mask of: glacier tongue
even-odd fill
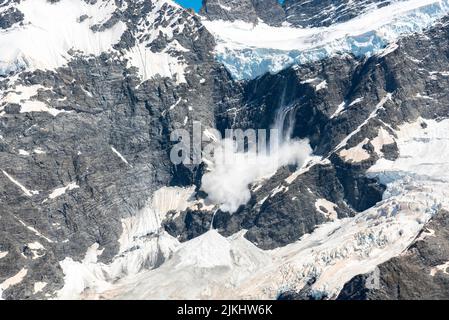
[[[302,64],[322,59],[335,54],[348,53],[358,56],[368,56],[382,52],[389,44],[395,41],[401,36],[422,31],[430,26],[449,12],[449,0],[409,0],[392,3],[388,6],[374,9],[346,22],[319,28],[296,28],[288,26],[274,27],[267,25],[260,21],[257,25],[240,21],[231,22],[223,21],[203,21],[204,26],[217,38],[216,58],[225,65],[236,80],[253,79],[267,72],[275,73],[294,64]]]

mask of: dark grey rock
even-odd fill
[[[0,13],[0,29],[7,29],[18,23],[22,22],[24,18],[24,16],[22,12],[21,12],[17,9],[13,7],[11,7],[6,10]],[[4,6],[9,3],[6,3],[2,6]],[[2,5],[0,5],[0,9],[1,7]]]
[[[285,13],[281,6],[277,0],[203,0],[203,6],[200,11],[200,14],[205,16],[211,20],[224,20],[231,21],[240,20],[252,23],[257,23],[259,19],[270,25],[276,26],[282,24],[285,18]]]
[[[445,300],[449,299],[449,275],[442,270],[438,270],[432,275],[431,273],[432,269],[449,261],[449,235],[448,231],[449,223],[449,213],[446,211],[440,211],[425,227],[421,233],[425,233],[432,229],[432,236],[423,237],[414,242],[403,254],[388,261],[378,266],[376,271],[372,273],[356,276],[347,283],[339,294],[338,299],[343,300],[417,300],[440,299]],[[371,279],[375,280],[374,285]]]

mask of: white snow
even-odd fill
[[[220,1],[218,1],[218,3],[219,7],[223,9],[223,10],[230,11],[233,9],[229,6],[226,6],[220,3]]]
[[[4,252],[0,251],[0,259],[4,258],[7,254],[8,255],[9,252],[7,251]]]
[[[105,270],[111,270],[112,266],[89,266],[89,272],[81,271],[79,262],[71,272],[63,262],[64,273],[78,279],[69,283],[91,288],[73,291],[74,296],[86,298],[153,299],[275,299],[279,293],[288,290],[300,290],[312,277],[317,279],[311,288],[317,296],[324,295],[329,298],[335,298],[344,284],[354,276],[372,271],[378,265],[403,252],[415,239],[429,219],[442,208],[449,209],[449,192],[446,187],[449,179],[447,154],[444,147],[449,141],[446,134],[449,130],[449,120],[438,121],[418,119],[415,123],[401,125],[395,133],[400,155],[396,161],[381,159],[369,170],[369,176],[378,176],[387,186],[383,200],[373,207],[351,218],[338,219],[320,226],[313,232],[305,235],[292,244],[273,250],[261,250],[244,238],[244,230],[227,238],[212,230],[181,245],[164,233],[159,233],[160,243],[171,243],[170,254],[164,256],[165,261],[159,268],[130,273],[121,273],[121,278],[105,277]],[[133,216],[130,221],[141,221],[135,224],[147,227],[129,227],[124,233],[120,259],[130,262],[130,252],[122,251],[142,240],[138,235],[148,230],[158,230],[166,210],[186,207],[193,188],[174,197],[176,189],[162,189],[154,194],[149,214]],[[318,208],[323,207],[335,218],[335,204],[320,198],[316,204]],[[433,271],[445,271],[447,266],[443,264]],[[163,200],[167,196],[174,199],[169,201]],[[427,128],[420,126],[425,120]],[[111,279],[120,279],[112,284]]]
[[[377,112],[382,108],[386,102],[392,99],[392,95],[391,93],[387,93],[375,107],[373,111],[370,114],[367,119],[364,120],[357,128],[341,141],[337,147],[336,146],[335,150],[338,150],[342,148],[346,145],[350,138],[351,138],[360,131],[363,127],[369,123],[369,121],[377,116]]]
[[[338,153],[345,161],[352,162],[360,162],[369,159],[370,155],[368,151],[362,147],[369,142],[373,145],[375,153],[380,157],[383,157],[382,147],[385,145],[393,144],[395,141],[393,137],[383,128],[379,128],[378,134],[375,138],[371,140],[366,138],[361,142],[357,145],[349,149],[343,149]]]
[[[153,52],[143,44],[139,44],[130,49],[126,55],[126,57],[129,61],[129,65],[138,68],[140,77],[143,82],[158,75],[162,77],[174,78],[177,84],[184,83],[186,82],[185,75],[185,71],[187,64],[178,58],[173,56],[165,51],[155,53]]]
[[[125,163],[130,166],[131,166],[123,155],[119,152],[112,146],[111,145],[111,150]]]
[[[54,189],[49,195],[48,198],[50,199],[54,199],[61,196],[67,192],[65,191],[70,191],[79,188],[79,186],[75,183],[77,182],[72,182],[66,186]]]
[[[31,251],[33,255],[32,259],[34,260],[39,258],[45,255],[45,253],[43,253],[43,250],[45,250],[44,246],[40,243],[36,241],[34,242],[26,244]]]
[[[70,113],[64,110],[60,110],[47,106],[44,102],[36,100],[37,95],[39,90],[45,90],[46,88],[40,85],[33,85],[29,86],[19,85],[15,85],[14,90],[8,91],[0,100],[0,111],[2,111],[6,104],[19,104],[21,108],[20,111],[22,113],[35,112],[47,112],[54,116],[56,116],[61,113]]]
[[[437,272],[441,272],[445,274],[449,274],[447,271],[447,268],[449,268],[449,261],[445,263],[434,267],[431,269],[430,274],[431,276],[435,276]]]
[[[336,117],[341,113],[343,112],[346,106],[346,103],[344,102],[342,102],[337,108],[333,114],[331,115],[331,119]]]
[[[123,279],[114,289],[101,294],[111,298],[158,299],[273,299],[282,291],[289,289],[298,290],[312,277],[317,277],[318,281],[314,284],[313,289],[319,292],[325,292],[331,297],[335,297],[345,282],[357,274],[370,271],[379,263],[401,253],[416,236],[422,226],[432,214],[419,202],[423,199],[422,194],[417,202],[411,198],[399,201],[391,199],[353,218],[338,220],[321,226],[311,234],[288,246],[269,251],[260,250],[243,237],[243,232],[225,239],[213,230],[191,241],[184,243],[181,249],[176,250],[171,258],[159,268],[141,273],[134,277]]]
[[[156,191],[153,195],[149,206],[134,216],[122,220],[122,227],[124,231],[119,241],[122,252],[131,247],[136,236],[143,236],[147,234],[158,230],[168,211],[175,211],[179,212],[184,210],[191,205],[193,202],[194,187],[187,188],[165,187]]]
[[[47,153],[40,148],[35,148],[33,151],[33,153],[38,154],[44,154]]]
[[[395,2],[385,7],[373,9],[346,22],[335,24],[328,27],[314,28],[296,28],[287,26],[277,27],[272,27],[260,22],[256,25],[239,21],[231,22],[219,20],[215,21],[209,21],[203,20],[203,24],[215,36],[217,43],[215,50],[217,59],[224,64],[236,79],[252,79],[267,72],[275,73],[296,63],[305,63],[321,59],[331,55],[347,52],[357,55],[370,55],[378,53],[382,56],[386,55],[397,49],[395,42],[400,36],[416,32],[420,32],[433,24],[440,18],[449,12],[449,2],[445,0],[409,0]]]
[[[363,101],[364,99],[364,97],[360,97],[351,102],[348,106],[350,107]]]
[[[60,262],[65,276],[65,285],[58,293],[59,298],[206,299],[274,299],[282,290],[300,290],[311,277],[318,279],[311,288],[319,295],[323,293],[333,299],[345,283],[355,275],[371,271],[379,264],[403,252],[417,236],[427,221],[441,208],[449,209],[448,169],[449,120],[439,121],[419,119],[413,123],[402,125],[394,135],[382,128],[371,142],[377,154],[382,156],[382,146],[396,141],[401,155],[394,161],[380,159],[369,171],[369,175],[379,177],[387,186],[383,201],[353,218],[337,219],[336,205],[325,199],[318,199],[314,206],[333,221],[325,224],[290,245],[273,250],[261,250],[244,238],[245,230],[226,238],[213,230],[182,244],[163,230],[161,223],[169,211],[179,212],[199,203],[193,199],[194,188],[162,188],[156,191],[145,208],[123,219],[119,253],[109,265],[98,261],[104,250],[96,243],[89,247],[81,263],[68,258]],[[393,44],[383,51],[384,46],[401,34],[420,30],[449,10],[447,1],[420,0],[399,2],[344,23],[325,28],[297,29],[286,26],[279,28],[270,27],[261,23],[255,26],[239,22],[203,22],[218,38],[217,55],[237,78],[253,77],[266,71],[277,71],[292,63],[308,61],[346,50],[366,54],[378,52],[383,56],[397,49]],[[16,62],[31,68],[53,68],[63,64],[70,58],[65,54],[70,47],[93,54],[109,49],[126,27],[119,23],[111,29],[91,35],[89,25],[108,19],[114,8],[113,2],[99,2],[94,5],[82,4],[68,16],[60,17],[57,10],[70,10],[75,1],[65,0],[52,4],[39,0],[26,0],[20,4],[30,24],[0,33],[0,50],[7,52],[0,59],[0,69],[11,69]],[[233,155],[233,161],[225,163],[212,162],[203,185],[213,201],[231,212],[247,201],[250,184],[275,172],[279,165],[298,161],[301,167],[285,181],[291,183],[316,163],[323,163],[327,160],[310,156],[310,150],[302,145],[287,144],[288,150],[276,156],[276,166],[271,166],[271,159],[256,158],[256,166],[241,165],[240,155]],[[128,53],[130,64],[138,67],[143,80],[158,75],[172,77],[179,83],[184,81],[185,66],[181,59],[165,51],[155,56],[141,43]],[[363,141],[354,148],[341,150],[354,135],[373,118],[391,96],[387,94],[363,123],[343,140],[336,149],[347,161],[362,161],[368,155],[362,147],[369,139]],[[26,87],[2,97],[2,101],[19,101],[23,110],[45,111],[38,101],[31,100],[40,87]],[[80,24],[84,31],[69,23],[56,34],[46,29],[78,17],[87,10],[93,17]],[[26,268],[0,284],[0,299],[2,291],[21,282],[27,274]],[[25,46],[21,36],[24,30],[33,30],[35,52]],[[4,175],[30,197],[38,192],[29,190],[3,170]],[[56,188],[49,196],[55,198],[79,186]],[[44,247],[38,241],[29,244],[35,258]],[[48,242],[52,241],[16,217],[21,224]],[[449,262],[432,269],[431,273],[446,272]],[[35,282],[33,292],[38,293],[46,286],[46,282]],[[57,17],[43,22],[44,8]],[[9,57],[8,44],[17,46],[21,50]],[[124,163],[129,163],[112,145],[111,149]],[[323,80],[315,87],[318,91],[326,88],[327,83]],[[333,117],[343,111],[347,104],[341,103]],[[167,28],[159,31],[170,37],[173,30]],[[283,192],[288,187],[281,186],[272,192]],[[292,152],[301,149],[301,157]],[[0,259],[9,253],[0,252]],[[172,48],[182,49],[174,43]],[[99,40],[97,46],[90,43]],[[249,46],[251,50],[241,51]]]
[[[102,32],[93,32],[90,27],[101,22],[106,22],[116,8],[114,1],[99,1],[95,4],[88,4],[84,1],[76,0],[62,0],[52,4],[45,0],[23,0],[16,7],[25,15],[24,26],[16,26],[0,33],[0,50],[2,54],[0,58],[0,74],[7,74],[24,68],[31,69],[54,69],[65,64],[72,58],[68,52],[72,49],[87,54],[98,55],[102,52],[110,50],[113,44],[118,42],[122,34],[126,29],[126,25],[121,22]],[[88,19],[80,23],[76,20],[82,15],[89,15]]]
[[[140,77],[142,82],[157,76],[173,78],[177,84],[186,83],[185,77],[187,64],[183,57],[183,53],[190,51],[182,46],[178,41],[173,39],[174,31],[178,28],[183,29],[188,21],[181,23],[178,22],[180,15],[177,13],[183,10],[172,1],[161,0],[153,3],[152,9],[138,24],[138,28],[142,35],[137,44],[125,53],[125,57],[128,61],[128,66],[138,68]],[[159,52],[154,52],[149,48],[149,44],[156,39],[157,39],[160,33],[166,37],[168,44],[166,48]],[[172,14],[162,13],[161,8],[167,2],[169,6],[174,8]],[[162,26],[158,26],[154,23],[161,18],[168,21]]]
[[[39,191],[29,190],[25,187],[19,182],[6,172],[7,171],[2,170],[3,174],[12,182],[21,189],[24,194],[29,197],[31,197],[34,195],[40,194],[39,193]]]
[[[289,188],[288,187],[283,185],[280,185],[278,186],[272,190],[271,195],[270,193],[270,197],[274,197],[275,195],[279,193],[283,193],[287,191],[288,191]]]
[[[449,165],[449,155],[447,151],[449,144],[449,138],[446,133],[449,132],[449,120],[445,120],[438,122],[434,120],[425,120],[420,118],[415,122],[403,125],[396,133],[397,137],[396,141],[399,147],[400,155],[398,159],[394,161],[390,161],[385,159],[381,159],[368,171],[374,174],[378,175],[388,182],[393,178],[413,174],[413,179],[426,179],[438,181],[449,181],[449,173],[447,169]],[[423,123],[427,124],[426,129],[421,126]],[[384,175],[383,171],[389,173]]]
[[[383,156],[383,152],[381,151],[384,145],[386,145],[393,144],[395,141],[393,137],[383,128],[380,128],[378,132],[378,136],[371,140],[371,144],[372,144],[376,153],[381,157]]]
[[[12,277],[7,279],[2,283],[0,285],[0,301],[2,298],[2,293],[9,288],[18,284],[21,283],[27,274],[28,272],[28,270],[24,268],[22,268],[17,274]]]
[[[310,78],[312,79],[307,79],[300,82],[302,84],[309,84],[314,82],[318,80],[317,78]]]
[[[350,162],[360,162],[366,160],[370,158],[370,153],[362,147],[365,145],[369,142],[369,138],[365,138],[364,140],[357,145],[349,149],[344,149],[339,152],[339,154],[345,161]]]
[[[318,91],[322,90],[326,88],[327,88],[327,82],[328,81],[324,80],[323,81],[319,83],[319,84],[315,86],[315,90]]]
[[[169,110],[173,110],[182,100],[180,97],[176,102],[176,103],[170,106],[169,109]]]
[[[433,100],[433,98],[427,95],[421,95],[419,92],[418,94],[417,92],[416,97],[419,98],[427,100]]]
[[[27,151],[22,149],[19,149],[18,152],[19,155],[28,156],[31,154]]]
[[[327,159],[323,159],[322,157],[316,156],[310,156],[306,161],[305,165],[299,168],[293,173],[288,177],[284,180],[289,184],[290,184],[296,180],[299,176],[309,171],[313,166],[318,164],[325,165],[330,163],[331,162]]]
[[[0,31],[0,75],[7,75],[11,72],[40,69],[51,70],[66,65],[73,57],[73,53],[85,55],[99,55],[103,52],[115,52],[114,45],[119,42],[123,33],[127,28],[125,23],[119,21],[111,27],[101,31],[93,31],[91,27],[105,23],[118,8],[114,1],[100,1],[90,4],[82,0],[62,0],[54,3],[44,0],[24,0],[15,6],[26,16],[23,26],[17,25],[12,28]],[[128,66],[137,67],[143,82],[157,75],[174,78],[178,84],[185,82],[185,69],[187,65],[182,57],[182,53],[189,52],[177,41],[172,39],[174,31],[178,26],[181,30],[185,26],[176,24],[179,15],[175,10],[183,10],[172,1],[166,0],[154,1],[152,10],[139,22],[138,29],[142,35],[136,34],[139,42],[135,46],[124,52],[123,57],[128,60]],[[34,101],[22,106],[22,112],[45,111],[56,115],[58,110],[50,108],[40,101]],[[153,52],[146,46],[157,38],[161,32],[170,40],[168,46],[161,52]],[[155,27],[155,21],[161,17],[168,19],[168,27]],[[175,9],[172,15],[168,16],[160,9],[166,4]],[[80,22],[79,17],[87,14],[88,18]],[[82,88],[89,97],[93,95]]]
[[[25,227],[32,232],[37,236],[45,240],[49,243],[53,243],[54,242],[50,239],[46,237],[41,233],[31,226],[28,225],[20,219],[15,216],[14,216],[19,223],[23,226]]]
[[[182,244],[176,251],[176,255],[181,258],[176,267],[180,269],[195,266],[199,269],[206,268],[212,269],[218,267],[232,268],[231,244],[216,231],[213,228],[211,231],[206,233],[203,237],[198,237],[187,243]]]

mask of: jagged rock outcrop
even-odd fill
[[[268,24],[276,26],[282,24],[285,20],[285,14],[283,9],[277,0],[246,0],[242,1],[234,0],[205,0],[199,14],[201,14],[212,20],[223,20],[234,21],[239,20],[252,23],[257,23],[259,19]]]

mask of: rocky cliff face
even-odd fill
[[[0,297],[4,299],[83,298],[331,298],[352,299],[444,298],[447,257],[444,252],[447,201],[446,144],[448,109],[448,27],[446,3],[419,5],[412,1],[397,2],[379,1],[285,1],[282,6],[275,1],[205,1],[199,16],[165,0],[145,1],[62,1],[29,0],[0,2],[0,75]],[[279,125],[286,138],[284,159],[303,147],[302,161],[285,162],[273,171],[246,177],[253,168],[267,165],[258,158],[256,165],[235,174],[238,163],[223,173],[205,159],[201,164],[174,165],[170,160],[173,129],[192,129],[195,121],[224,133],[226,129],[269,129]],[[275,35],[300,34],[300,38],[281,38],[269,52],[257,44],[244,47],[236,34],[219,33],[243,22],[262,25]],[[296,27],[330,27],[330,33],[359,17],[383,17],[381,25],[369,26],[369,30],[332,42],[312,28],[300,29]],[[321,50],[310,59],[295,59],[285,64],[285,49],[296,54],[315,48],[315,42],[305,41],[304,48],[295,45],[305,39],[300,32],[309,32],[338,50]],[[215,192],[227,199],[236,186],[231,179],[249,179],[243,189],[249,196],[232,212],[215,197]],[[247,67],[265,70],[267,61],[259,58],[262,51],[281,66],[276,72],[261,71],[260,77],[235,77]],[[382,38],[390,30],[404,25],[401,13],[418,18],[390,37]],[[236,60],[223,58],[223,53],[236,48],[246,54]],[[203,184],[207,173],[217,178],[218,191]],[[384,16],[389,5],[398,9],[394,16]],[[374,277],[381,285],[374,288],[367,283]],[[49,14],[62,18],[49,21],[41,18]],[[200,268],[205,279],[194,278]],[[346,50],[350,41],[357,50]]]
[[[318,0],[308,1],[286,0],[281,4],[275,0],[246,0],[242,1],[230,0],[205,0],[200,13],[212,20],[244,21],[256,24],[259,20],[273,26],[278,26],[283,23],[292,25],[298,27],[318,27],[329,26],[333,24],[347,21],[371,10],[389,5],[393,1],[367,0],[351,1],[347,0],[335,1],[322,1]]]
[[[201,14],[212,20],[243,21],[256,24],[260,20],[270,25],[281,25],[285,20],[285,12],[277,0],[246,0],[242,1],[230,0],[205,0],[200,13]]]

